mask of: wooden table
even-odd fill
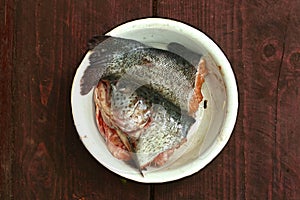
[[[236,200],[249,199],[300,199],[300,25],[300,0],[294,0],[158,0],[91,0],[87,1],[73,0],[29,0],[25,1],[1,0],[0,5],[0,78],[0,94],[1,98],[0,115],[0,164],[0,199],[120,199],[232,199]],[[240,107],[237,122],[232,136],[228,144],[218,157],[206,167],[196,174],[178,181],[162,184],[142,184],[125,179],[111,172],[98,163],[88,152],[80,141],[73,123],[70,102],[70,89],[76,69],[87,49],[86,45],[89,38],[101,34],[122,23],[130,20],[150,16],[173,18],[192,25],[211,36],[224,51],[231,63],[238,82]]]

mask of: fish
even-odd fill
[[[140,171],[145,169],[149,166],[163,166],[173,154],[179,148],[186,142],[188,133],[191,127],[195,122],[195,114],[203,97],[201,90],[207,71],[205,61],[200,54],[190,53],[183,46],[176,50],[179,44],[172,44],[168,46],[172,51],[154,48],[134,40],[108,36],[99,36],[92,39],[89,44],[90,54],[89,58],[90,64],[86,69],[81,79],[81,95],[86,95],[94,88],[95,117],[98,130],[104,139],[110,153],[116,158],[128,162],[133,161],[135,165]],[[180,52],[184,52],[181,57]],[[196,58],[200,61],[195,62]]]
[[[200,62],[199,61],[203,55],[199,53],[193,51],[187,48],[179,43],[175,42],[172,42],[167,45],[168,52],[169,51],[173,53],[178,55],[183,58],[189,62],[194,66],[198,66],[196,65]]]
[[[90,45],[92,52],[89,58],[90,64],[85,71],[83,76],[81,79],[81,94],[84,95],[90,92],[97,84],[100,79],[113,74],[119,76],[130,75],[137,82],[141,84],[148,84],[151,89],[158,93],[160,93],[167,99],[182,109],[191,113],[195,112],[195,109],[200,102],[198,101],[203,98],[200,93],[193,90],[197,87],[199,88],[201,85],[196,86],[196,80],[201,80],[199,83],[204,81],[203,77],[206,73],[205,60],[201,59],[196,66],[192,65],[189,61],[178,55],[169,51],[151,47],[134,40],[107,36],[102,37],[98,36],[94,46]]]
[[[109,131],[101,129],[103,133],[112,132],[119,136],[120,140],[116,141],[115,147],[123,146],[118,149],[111,149],[111,153],[121,160],[127,160],[131,157],[140,169],[145,169],[148,165],[158,166],[162,166],[172,154],[176,148],[180,147],[186,140],[187,134],[190,128],[195,122],[194,118],[181,112],[180,108],[176,107],[173,103],[167,100],[161,95],[148,88],[147,85],[138,85],[131,79],[127,79],[111,76],[102,79],[95,90],[94,95],[97,113],[97,123],[100,124],[105,121],[110,130]],[[118,156],[116,152],[120,153]]]

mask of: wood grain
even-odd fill
[[[124,182],[120,177],[110,172],[94,160],[82,144],[74,127],[70,107],[70,93],[73,76],[78,65],[86,51],[86,46],[88,39],[95,35],[102,34],[122,22],[136,18],[148,16],[151,10],[150,2],[130,1],[75,1],[70,0],[60,1],[16,1],[15,23],[18,28],[15,32],[15,61],[13,71],[14,104],[13,139],[14,144],[13,177],[12,192],[14,199],[139,199],[148,198],[150,189],[148,185],[144,185],[129,181]]]
[[[288,173],[282,172],[282,153],[287,151],[295,141],[285,140],[285,145],[281,146],[282,140],[288,134],[278,129],[284,124],[286,119],[280,118],[282,105],[291,113],[297,115],[297,106],[293,100],[287,101],[285,103],[294,105],[287,108],[280,102],[282,97],[282,89],[287,87],[289,83],[283,80],[284,72],[289,71],[289,67],[285,61],[287,51],[290,47],[291,43],[287,43],[287,38],[294,38],[293,33],[287,29],[292,26],[291,16],[296,14],[291,9],[296,5],[296,1],[254,1],[244,2],[243,21],[248,21],[243,31],[243,57],[245,65],[245,94],[245,104],[243,108],[245,114],[244,123],[245,137],[247,138],[245,142],[245,160],[246,164],[245,171],[247,175],[245,196],[249,198],[274,199],[299,199],[295,194],[290,193],[288,187],[284,187],[283,180],[289,177]],[[294,92],[287,94],[290,97],[295,96]],[[299,177],[294,177],[294,181],[299,182]],[[299,27],[295,29],[299,32]],[[292,73],[296,73],[295,69]]]
[[[286,30],[283,46],[284,46],[284,51],[282,57],[282,65],[279,78],[278,76],[277,105],[277,110],[276,115],[277,117],[275,145],[274,149],[276,156],[273,161],[274,165],[273,185],[274,197],[282,199],[300,199],[300,191],[299,187],[300,183],[300,150],[299,146],[300,142],[299,132],[300,126],[298,119],[300,115],[300,45],[299,37],[300,31],[300,1],[293,1],[288,7]]]
[[[1,200],[5,197],[10,197],[11,193],[12,177],[12,157],[13,155],[11,143],[12,139],[11,135],[12,129],[11,123],[12,111],[12,90],[11,83],[12,79],[13,57],[13,25],[13,16],[14,6],[13,1],[6,0],[8,1],[1,1],[0,4],[0,70],[0,128],[1,132],[0,137],[0,196]]]

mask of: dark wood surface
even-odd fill
[[[25,1],[7,0],[0,0],[0,104],[0,199],[158,199],[300,199],[300,18],[300,0],[185,0],[92,0],[88,1],[70,0],[29,0]],[[202,170],[194,175],[175,182],[160,184],[142,184],[119,177],[102,166],[91,156],[82,144],[78,136],[73,123],[70,104],[70,89],[76,69],[86,51],[87,40],[95,35],[102,34],[114,27],[129,20],[152,16],[165,17],[179,20],[192,25],[211,36],[224,51],[231,63],[238,81],[240,106],[237,122],[232,136],[228,144],[217,158]]]

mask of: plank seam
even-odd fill
[[[151,184],[150,187],[150,200],[154,200],[155,198],[154,197],[155,195],[154,190],[155,192],[155,188],[153,184]]]
[[[11,172],[10,171],[9,184],[10,184],[9,189],[9,197],[10,199],[14,199],[13,188],[13,184],[15,183],[13,173],[14,175],[14,166],[13,166],[15,162],[15,152],[14,148],[15,142],[15,132],[16,134],[15,125],[15,117],[16,112],[14,108],[15,103],[16,105],[15,93],[16,95],[15,85],[16,81],[14,81],[14,68],[16,65],[16,38],[17,32],[13,29],[15,29],[17,23],[16,22],[17,17],[16,6],[17,2],[18,1],[15,0],[11,1],[11,8],[13,13],[11,15],[13,18],[12,29],[13,34],[12,32],[11,51],[11,57],[12,61],[11,63],[12,65],[10,83],[11,89],[10,87],[11,93],[10,92],[11,98],[11,104],[10,102],[11,109],[11,113],[10,126],[11,126],[9,135],[9,139],[11,142],[9,149],[10,168]]]
[[[158,14],[158,9],[157,8],[158,4],[158,0],[153,0],[152,3],[152,14],[153,16],[157,16]]]
[[[274,134],[274,148],[273,152],[275,155],[274,157],[276,158],[277,150],[277,134],[278,128],[277,130],[278,122],[278,114],[279,98],[279,94],[280,88],[279,90],[280,78],[282,73],[283,63],[285,55],[285,51],[287,34],[287,30],[289,25],[290,19],[290,12],[289,12],[287,17],[287,21],[286,26],[284,33],[283,38],[282,50],[281,57],[277,79],[276,88],[277,86],[276,95],[276,102],[275,115]],[[272,191],[276,186],[275,184],[276,182],[275,178],[276,179],[275,175],[276,169],[276,159],[274,159],[273,158],[272,181]],[[273,191],[271,192],[273,193]]]

